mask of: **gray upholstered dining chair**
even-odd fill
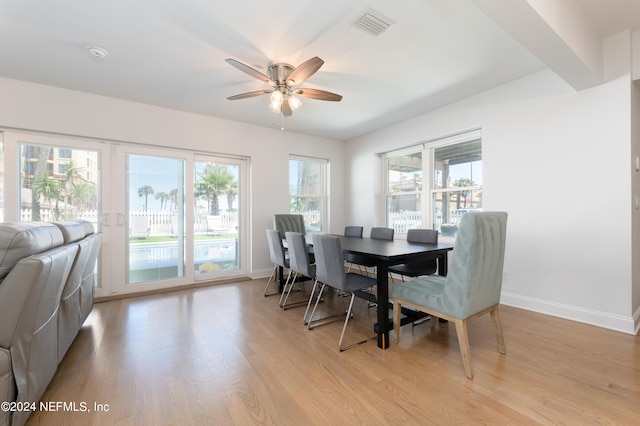
[[[294,273],[288,284],[288,288],[285,287],[280,300],[280,308],[287,309],[293,307],[307,305],[307,310],[316,288],[316,265],[311,263],[311,259],[305,238],[301,232],[286,232],[286,238],[289,255],[290,270]],[[315,282],[309,300],[287,304],[288,299],[295,282],[302,277],[311,278]],[[306,320],[307,311],[304,317]]]
[[[337,236],[315,234],[312,236],[316,263],[316,279],[321,285],[314,307],[309,317],[308,325],[309,329],[315,328],[317,323],[322,322],[321,326],[328,323],[325,320],[334,316],[313,320],[314,315],[325,286],[329,286],[341,292],[350,293],[351,296],[338,346],[341,352],[361,344],[377,338],[377,336],[370,337],[361,341],[346,346],[342,346],[346,329],[352,312],[353,303],[357,292],[372,286],[376,283],[375,279],[354,273],[346,273],[344,267],[344,260],[341,242]]]
[[[384,240],[393,241],[394,237],[394,228],[380,227],[373,227],[370,232],[370,238],[375,239],[379,239]]]
[[[345,226],[344,232],[344,236],[362,238],[363,236],[363,226]]]
[[[372,227],[370,233],[370,238],[373,239],[392,241],[394,240],[394,228],[380,227]],[[370,263],[359,261],[355,259],[351,262],[359,265],[359,270],[363,273],[361,266],[366,267],[364,272],[367,276],[370,273],[369,268],[372,268],[371,274],[376,274],[376,269],[375,265]]]
[[[297,214],[274,214],[274,228],[280,232],[281,238],[285,238],[286,232],[298,232],[304,234],[306,233],[306,229],[304,221],[303,215]]]
[[[288,284],[291,275],[290,262],[288,258],[286,257],[282,241],[279,231],[274,229],[267,229],[266,232],[271,261],[274,265],[271,275],[264,289],[263,293],[265,297],[268,296],[280,294],[278,291],[270,293],[267,293],[269,287],[272,281],[276,282],[277,272],[278,267],[282,267],[289,270],[286,282]]]
[[[437,261],[434,257],[433,259],[405,262],[407,263],[391,266],[389,268],[390,277],[393,283],[394,282],[392,274],[394,273],[400,275],[403,282],[405,276],[411,277],[415,277],[434,274],[437,270]],[[407,241],[410,242],[428,244],[438,244],[438,231],[431,229],[409,229],[407,232]]]
[[[344,236],[348,237],[361,238],[363,237],[363,226],[345,226],[344,232]],[[354,264],[356,259],[349,255],[345,256],[345,263],[347,268],[347,272],[350,272]],[[357,265],[361,273],[362,273],[361,266]]]
[[[467,330],[468,322],[488,313],[492,318],[498,342],[498,349],[501,354],[506,354],[505,344],[499,317],[499,305],[502,282],[506,234],[507,212],[469,212],[461,218],[454,247],[454,256],[449,265],[447,276],[425,276],[394,286],[392,291],[393,305],[394,337],[397,344],[400,336],[401,307],[406,307],[428,313],[433,317],[447,320],[455,325],[466,377],[473,379]]]

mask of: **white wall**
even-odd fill
[[[251,260],[250,270],[253,277],[268,276],[272,268],[269,258],[264,229],[273,225],[272,214],[288,212],[288,154],[299,154],[329,159],[331,170],[331,216],[333,223],[342,224],[344,219],[344,143],[337,141],[255,126],[104,97],[9,79],[0,78],[0,127],[32,130],[112,140],[207,151],[212,153],[240,155],[251,157]]]
[[[350,159],[349,186],[351,204],[347,212],[347,222],[369,226],[383,224],[380,200],[381,178],[376,175],[372,186],[370,170],[380,170],[381,162],[376,154],[476,127],[481,127],[483,146],[483,206],[485,210],[503,210],[509,213],[502,302],[508,304],[632,333],[635,329],[632,317],[638,306],[632,306],[631,215],[639,215],[631,206],[630,109],[630,74],[627,66],[627,73],[609,72],[610,81],[595,88],[575,92],[549,71],[544,71],[405,122],[348,142],[347,155]],[[629,38],[623,36],[608,42],[609,59],[615,72],[629,62],[624,52]],[[372,210],[378,211],[377,217],[369,215]]]

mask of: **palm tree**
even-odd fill
[[[70,205],[72,197],[73,187],[77,184],[83,180],[81,174],[83,168],[75,166],[76,165],[72,158],[65,166],[64,177],[61,184],[61,197],[63,197],[66,203],[65,210],[66,212],[71,207]]]
[[[462,191],[456,191],[456,208],[459,209],[460,207],[461,195],[464,195],[463,199],[464,205],[463,207],[466,208],[467,206],[467,196],[472,192],[468,190],[464,190]],[[455,187],[469,187],[475,185],[475,184],[471,179],[467,178],[460,178],[454,182]]]
[[[154,194],[154,191],[152,187],[148,185],[144,185],[138,189],[138,193],[139,197],[144,197],[145,201],[144,205],[144,209],[145,213],[147,211],[148,203],[148,196]]]
[[[33,180],[31,184],[32,194],[32,221],[40,221],[41,219],[39,196],[34,188],[35,183],[43,178],[47,173],[47,164],[51,151],[51,147],[34,147],[29,148],[36,151],[36,155],[37,160],[34,172]]]
[[[33,182],[32,187],[32,193],[37,200],[41,197],[48,203],[52,211],[53,216],[57,221],[60,215],[57,206],[54,211],[52,204],[52,200],[56,200],[56,206],[61,193],[60,186],[58,181],[50,178],[49,174],[44,174],[41,179]]]
[[[229,184],[226,193],[229,210],[232,210],[232,207],[236,197],[238,193],[238,184],[237,180],[233,179]]]
[[[169,193],[169,198],[170,206],[169,210],[173,211],[175,205],[176,210],[177,209],[178,199],[178,190],[176,189],[172,189]]]
[[[169,201],[170,195],[163,191],[164,192],[157,193],[154,198],[157,200],[160,200],[160,209],[163,210],[166,203]]]
[[[78,182],[73,184],[69,195],[73,204],[76,208],[76,210],[84,210],[93,209],[92,203],[95,201],[95,194],[96,196],[95,186],[86,182]]]
[[[227,192],[229,188],[230,183],[233,179],[228,170],[225,166],[216,164],[208,164],[203,173],[197,173],[198,178],[200,179],[196,184],[196,197],[201,197],[208,201],[210,208],[210,215],[219,215],[219,203],[218,196]]]

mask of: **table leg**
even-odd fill
[[[387,349],[389,346],[389,308],[388,285],[388,262],[379,262],[377,266],[377,321],[378,343],[378,348]]]
[[[285,283],[284,273],[284,269],[282,266],[278,266],[278,292],[281,293],[283,292]]]
[[[448,251],[444,251],[444,253],[437,258],[438,266],[438,275],[445,276],[447,275],[448,269]]]

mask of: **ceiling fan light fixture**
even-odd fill
[[[281,103],[274,102],[270,102],[269,107],[270,110],[274,113],[279,113],[281,110]]]
[[[283,93],[279,90],[274,90],[271,95],[270,98],[270,102],[273,103],[277,103],[279,106],[282,102],[284,97]]]
[[[277,113],[281,111],[281,108],[284,97],[283,93],[279,90],[274,90],[271,95],[270,97],[270,101],[269,108],[273,113]]]
[[[289,95],[288,98],[289,104],[293,110],[295,110],[299,108],[302,104],[302,103],[299,98]]]

